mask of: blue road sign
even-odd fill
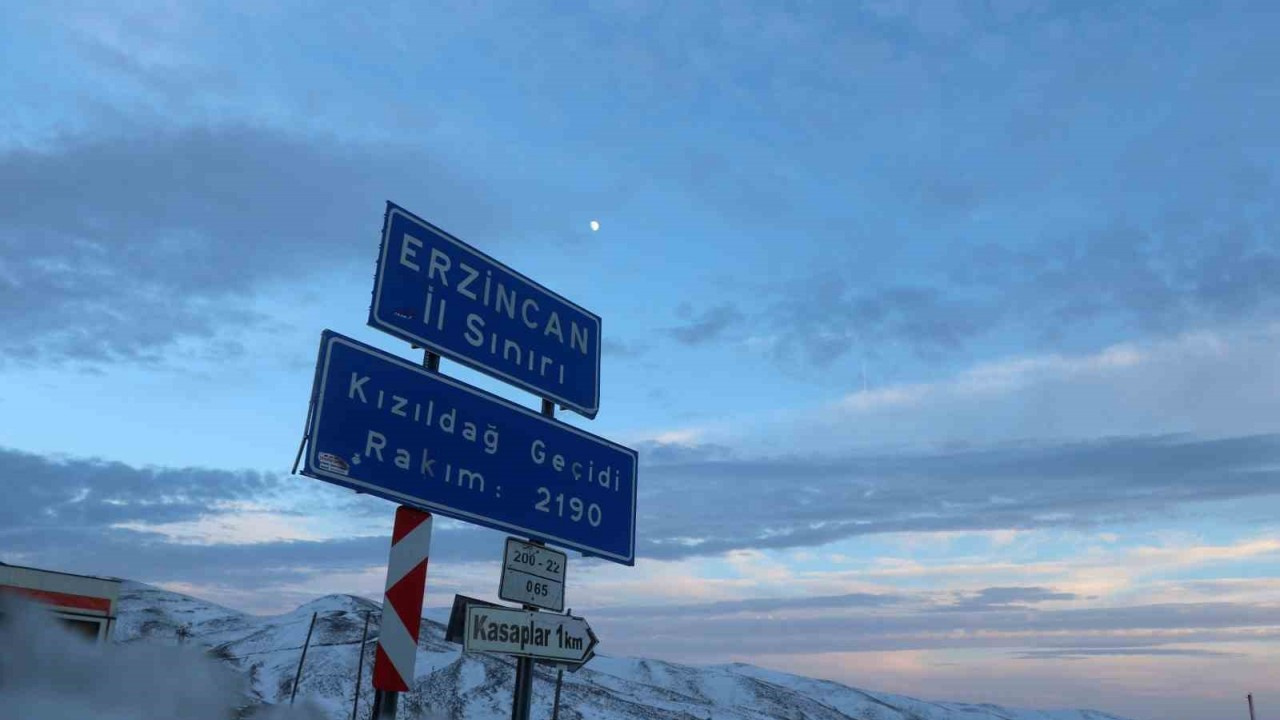
[[[601,319],[396,205],[388,201],[368,323],[369,325],[554,401],[591,419],[598,413],[601,346]]]
[[[634,565],[638,455],[632,450],[326,329],[322,336],[313,395],[304,475],[469,522],[530,537],[628,565]]]

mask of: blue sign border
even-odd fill
[[[602,344],[602,318],[574,303],[400,206],[387,200],[371,304],[367,324],[385,332],[535,394],[540,397],[553,400],[563,408],[571,409],[590,419],[594,419],[599,411]],[[461,252],[472,254],[497,267],[542,293],[592,318],[596,323],[594,405],[589,406],[573,401],[553,392],[547,387],[541,387],[511,375],[454,349],[441,346],[429,338],[412,332],[379,317],[382,286],[389,254],[389,238],[393,217],[397,213],[452,244]]]
[[[636,518],[638,487],[638,453],[634,450],[514,403],[506,399],[439,373],[429,371],[420,365],[327,329],[322,334],[313,386],[307,431],[307,448],[302,474],[320,480],[403,504],[421,508],[489,528],[545,540],[589,555],[631,566],[635,564],[636,540]],[[631,479],[631,510],[629,539],[630,553],[624,556],[514,524],[502,522],[413,496],[392,491],[381,486],[322,469],[318,462],[317,431],[321,423],[322,396],[326,386],[331,347],[334,343],[341,343],[353,349],[448,385],[527,416],[534,421],[547,424],[633,456],[635,472]]]

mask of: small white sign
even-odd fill
[[[593,655],[597,639],[586,621],[582,618],[530,610],[488,607],[468,605],[463,648],[469,652],[492,652],[523,656],[575,665],[583,663]]]
[[[568,554],[514,538],[507,538],[499,594],[500,599],[512,602],[517,602],[559,612],[564,610],[564,588]]]

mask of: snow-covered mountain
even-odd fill
[[[833,682],[786,674],[744,664],[697,667],[650,659],[597,656],[579,672],[564,674],[560,715],[565,720],[803,720],[1118,720],[1114,715],[1088,710],[1033,711],[990,705],[924,701],[902,696],[865,691]],[[359,718],[368,718],[372,699],[371,666],[378,629],[378,604],[346,594],[325,596],[279,616],[255,616],[142,584],[126,583],[120,597],[115,642],[176,644],[180,628],[186,628],[188,644],[199,646],[246,676],[256,703],[287,703],[312,612],[318,614],[297,695],[318,705],[333,720],[350,719],[360,639],[366,613],[371,617],[362,673]],[[461,653],[459,646],[444,642],[445,625],[426,618],[422,621],[414,689],[401,698],[399,718],[436,717],[503,720],[510,717],[514,663],[506,657]],[[550,718],[555,671],[539,669],[535,677],[533,718]]]

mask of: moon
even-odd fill
[[[591,220],[589,224],[590,228],[594,232],[598,231],[600,227],[600,223],[596,220]]]

